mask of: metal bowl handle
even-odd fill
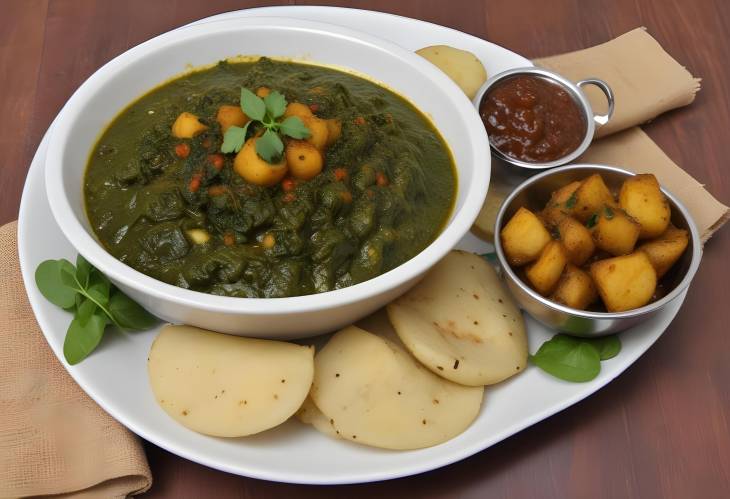
[[[576,85],[581,88],[585,85],[596,85],[604,94],[608,103],[608,110],[606,114],[600,115],[594,115],[593,119],[599,126],[604,125],[610,120],[613,114],[615,105],[614,102],[614,95],[609,85],[605,81],[595,78],[588,78],[577,82]]]

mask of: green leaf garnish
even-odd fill
[[[264,99],[265,106],[267,114],[273,119],[276,119],[282,116],[286,110],[287,102],[285,98],[282,94],[275,90],[269,93]]]
[[[614,217],[614,213],[613,209],[608,206],[605,206],[604,209],[605,218],[609,220],[613,219]]]
[[[226,153],[238,153],[245,143],[247,133],[251,120],[245,124],[245,127],[231,126],[229,127],[224,135],[224,140],[221,146],[221,152]]]
[[[571,209],[574,207],[577,201],[577,195],[575,191],[574,191],[568,199],[565,204],[566,208]]]
[[[297,139],[301,139],[308,138],[311,134],[310,130],[306,127],[300,118],[296,116],[290,116],[281,123],[279,127],[280,132],[290,137]]]
[[[616,335],[593,339],[578,338],[562,334],[558,334],[549,340],[543,343],[535,354],[529,356],[531,362],[546,372],[560,379],[573,382],[585,382],[594,379],[600,372],[600,362],[614,357],[621,351],[621,342]]]
[[[266,132],[260,137],[256,141],[255,145],[257,154],[262,158],[269,163],[274,163],[280,158],[284,148],[283,143],[278,135],[270,130],[266,130]]]
[[[586,225],[587,228],[591,228],[595,226],[597,222],[598,216],[597,214],[594,214],[587,220]]]
[[[250,119],[260,121],[264,119],[266,112],[266,106],[263,100],[246,88],[242,87],[241,90],[241,107],[243,111]]]
[[[106,325],[111,323],[122,329],[129,330],[138,330],[150,328],[157,321],[154,317],[112,285],[104,275],[79,255],[76,267],[67,260],[48,260],[41,263],[36,269],[35,280],[39,290],[51,303],[74,313],[74,317],[68,329],[64,342],[64,355],[69,364],[76,364],[89,355],[98,345],[103,335]]]

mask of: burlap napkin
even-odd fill
[[[19,267],[17,251],[17,224],[13,222],[0,228],[0,319],[0,498],[58,494],[75,497],[121,498],[146,491],[153,481],[140,440],[100,408],[79,388],[55,357],[38,327],[27,299]]]
[[[680,198],[690,211],[698,226],[704,243],[730,216],[728,207],[719,202],[698,182],[671,160],[638,126],[669,110],[692,103],[699,88],[699,81],[660,47],[657,41],[648,34],[644,28],[638,28],[608,42],[588,49],[536,60],[535,64],[558,72],[574,81],[596,76],[607,81],[614,91],[616,103],[614,115],[608,125],[598,128],[597,137],[608,136],[594,142],[588,150],[577,162],[615,165],[635,172],[655,174],[660,183]],[[497,167],[493,171],[493,177],[487,200],[474,226],[474,232],[488,241],[493,240],[493,228],[499,206],[516,181],[509,178],[504,169]],[[586,92],[596,112],[602,112],[606,107],[606,100],[598,90],[586,86]]]

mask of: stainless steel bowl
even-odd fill
[[[613,115],[614,107],[614,98],[612,90],[605,81],[595,78],[584,79],[575,84],[557,73],[546,69],[535,67],[524,67],[510,70],[497,74],[487,80],[477,93],[473,101],[474,105],[479,113],[483,98],[493,86],[508,79],[523,75],[530,75],[542,78],[559,86],[571,96],[583,115],[586,125],[585,134],[581,143],[575,150],[564,156],[549,162],[533,162],[523,161],[505,154],[495,146],[490,137],[490,146],[495,155],[511,165],[532,170],[541,170],[567,164],[580,156],[589,146],[593,138],[597,126],[605,125]],[[608,104],[607,114],[595,115],[588,99],[581,89],[586,85],[595,85],[605,94]]]
[[[523,309],[540,322],[553,329],[578,336],[597,337],[622,331],[652,317],[674,300],[688,287],[698,268],[702,252],[700,238],[696,225],[688,211],[676,197],[666,190],[662,189],[671,206],[671,221],[676,226],[687,230],[690,235],[689,245],[680,259],[660,281],[667,291],[664,297],[643,307],[623,312],[607,313],[585,311],[571,308],[552,301],[540,295],[519,277],[506,260],[499,235],[503,224],[508,221],[521,205],[536,211],[543,208],[554,190],[572,181],[583,179],[594,173],[600,173],[611,191],[617,191],[623,180],[635,174],[615,167],[585,164],[561,167],[533,176],[518,186],[501,205],[495,224],[495,246],[497,256],[509,289]]]

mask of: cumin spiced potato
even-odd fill
[[[456,173],[448,147],[426,117],[400,96],[366,79],[329,68],[261,58],[252,62],[222,62],[213,67],[184,75],[149,92],[125,109],[108,127],[92,151],[84,182],[87,213],[96,235],[110,253],[124,263],[156,279],[185,288],[213,294],[240,297],[282,297],[312,294],[345,287],[376,277],[414,257],[436,238],[449,217],[455,197]],[[259,120],[248,105],[265,106],[267,114]]]

